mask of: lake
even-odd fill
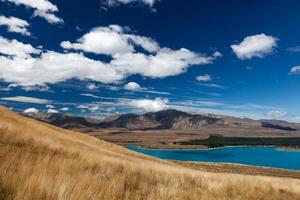
[[[295,170],[300,170],[300,151],[292,150],[281,150],[274,147],[225,147],[221,148],[204,150],[200,149],[183,150],[179,149],[147,149],[136,146],[127,146],[127,148],[134,151],[152,156],[163,159],[166,159],[182,161],[191,161],[212,162],[216,162],[235,163],[256,166],[261,166],[279,168]]]

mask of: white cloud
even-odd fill
[[[37,49],[28,44],[25,44],[16,40],[9,40],[0,37],[0,53],[5,54],[0,56],[0,79],[27,88],[34,88],[38,86],[46,87],[46,84],[51,83],[53,84],[73,78],[77,78],[81,80],[92,80],[101,82],[106,84],[111,83],[116,83],[131,75],[137,74],[142,76],[154,78],[162,78],[177,75],[186,72],[189,67],[193,65],[202,65],[211,63],[217,56],[208,56],[198,53],[196,53],[184,48],[178,50],[174,50],[167,48],[159,48],[159,45],[151,46],[148,41],[155,41],[150,38],[145,39],[141,36],[134,36],[139,38],[143,38],[146,42],[142,43],[139,41],[132,42],[132,38],[122,32],[124,28],[114,25],[101,29],[107,29],[109,33],[113,35],[112,39],[106,38],[103,40],[102,34],[97,34],[91,38],[80,39],[78,44],[83,51],[98,53],[112,56],[109,62],[87,58],[82,52],[78,53],[59,53],[57,52]],[[135,45],[141,45],[149,53],[141,52],[136,52]],[[78,45],[69,43],[71,46]],[[156,49],[156,52],[149,51]],[[92,38],[96,39],[93,42]],[[157,49],[153,46],[157,46]]]
[[[50,107],[47,111],[47,113],[56,114],[60,112],[54,109],[50,109]]]
[[[87,85],[87,88],[90,90],[94,90],[98,88],[98,87],[95,83],[91,83]]]
[[[100,107],[98,106],[92,106],[87,109],[92,112],[96,112],[100,110]]]
[[[78,105],[77,108],[80,109],[87,109],[89,107],[85,105]]]
[[[281,111],[273,110],[275,111],[270,111],[266,113],[266,116],[272,118],[276,119],[279,118],[283,117],[287,115],[287,112],[285,111]]]
[[[159,111],[167,108],[168,106],[168,99],[165,99],[157,98],[153,100],[149,99],[124,99],[119,101],[119,103],[125,105],[130,106],[135,108],[144,110],[145,111]]]
[[[249,36],[245,38],[244,39],[240,44],[235,45],[231,45],[231,47],[239,59],[250,59],[254,57],[258,57],[261,58],[265,56],[266,55],[273,53],[274,49],[277,47],[277,43],[278,39],[272,36],[268,36],[264,34],[259,34],[257,35]]]
[[[213,54],[213,57],[217,58],[218,57],[222,57],[223,56],[221,52],[217,51],[216,50]]]
[[[28,108],[24,110],[24,113],[27,114],[33,113],[37,113],[40,111],[38,109],[34,108]]]
[[[142,89],[140,85],[138,83],[134,82],[130,82],[125,85],[124,86],[125,89],[128,90],[133,90],[133,91],[137,90],[141,90]]]
[[[150,52],[155,52],[159,50],[159,44],[154,40],[150,38],[142,36],[134,35],[130,34],[126,34],[125,37],[131,41],[136,45],[141,47],[147,51]]]
[[[59,110],[63,111],[67,111],[71,110],[67,107],[64,107]]]
[[[56,107],[54,106],[49,104],[45,106],[47,107],[45,108],[53,109]]]
[[[25,86],[43,85],[49,83],[55,83],[67,80],[73,78],[96,80],[105,83],[111,83],[123,79],[124,75],[120,73],[111,65],[98,61],[87,58],[81,54],[74,53],[64,54],[50,51],[44,52],[38,57],[29,55],[26,51],[16,50],[15,52],[4,46],[2,47],[0,39],[0,52],[5,54],[6,52],[1,50],[7,50],[8,54],[19,54],[16,56],[0,56],[0,65],[2,66],[0,69],[0,78],[7,82],[12,82],[18,85]]]
[[[130,52],[134,50],[133,47],[126,38],[123,37],[122,34],[111,27],[99,27],[93,29],[88,33],[83,36],[79,39],[78,38],[77,43],[72,43],[68,41],[63,41],[61,44],[62,47],[66,49],[71,49],[82,50],[86,52],[90,52],[98,54],[109,55],[116,55],[122,53]]]
[[[116,25],[111,25],[107,27],[98,27],[93,29],[88,33],[79,38],[76,43],[72,43],[68,41],[64,41],[60,44],[63,48],[68,49],[82,50],[88,52],[96,53],[97,54],[110,55],[114,57],[122,54],[130,52],[134,52],[134,45],[140,46],[147,51],[151,52],[155,52],[159,49],[159,45],[153,39],[142,36],[135,35],[131,34],[126,34],[124,28],[120,26]]]
[[[148,55],[141,53],[131,53],[123,54],[112,60],[111,64],[117,67],[125,74],[139,74],[143,76],[154,78],[162,78],[170,76],[174,76],[185,72],[190,66],[195,65],[202,65],[211,63],[213,59],[212,57],[206,57],[183,48],[179,50],[172,50],[168,48],[162,48],[154,55]]]
[[[27,28],[29,25],[30,24],[26,21],[15,17],[10,17],[0,16],[0,26],[6,26],[8,31],[10,32],[14,32],[19,33],[23,35],[29,36],[30,34],[30,33]]]
[[[14,39],[12,40],[8,40],[0,36],[0,53],[10,56],[14,56],[22,58],[29,58],[30,56],[30,54],[38,54],[42,51],[33,47],[29,44],[24,44]]]
[[[113,58],[110,63],[118,69],[123,75],[140,74],[140,75],[155,78],[164,78],[164,77],[177,75],[184,72],[192,65],[199,65],[208,64],[221,55],[215,52],[213,56],[207,56],[193,52],[187,49],[183,48],[179,50],[173,50],[169,48],[160,48],[159,44],[154,40],[150,38],[142,36],[125,33],[125,29],[117,25],[111,25],[107,27],[98,27],[93,29],[78,40],[77,43],[72,43],[68,41],[61,42],[61,46],[66,49],[82,50],[82,51],[111,56]],[[148,53],[141,52],[137,52],[136,45],[141,47]]]
[[[200,75],[196,77],[196,80],[205,82],[212,81],[212,77],[210,75],[206,74],[204,75]]]
[[[38,16],[43,18],[49,22],[54,24],[57,23],[63,23],[63,20],[56,16],[55,14],[58,10],[57,6],[51,3],[50,1],[46,0],[1,0],[4,1],[10,2],[18,6],[21,5],[22,5],[28,8],[34,9],[34,16]]]
[[[293,74],[300,74],[300,66],[295,66],[291,68],[290,73]]]
[[[126,4],[137,3],[141,3],[151,7],[155,6],[153,5],[159,0],[106,0],[106,3],[110,6],[114,6],[120,4]]]
[[[37,9],[34,13],[34,16],[38,16],[43,18],[47,20],[50,23],[55,24],[59,23],[63,23],[63,20],[56,16],[55,14],[51,13],[38,10]]]
[[[46,104],[51,103],[51,101],[46,99],[42,99],[30,97],[22,96],[18,96],[14,97],[2,97],[1,100],[10,101],[21,102],[26,103],[41,104]]]

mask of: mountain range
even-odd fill
[[[60,127],[69,129],[82,128],[123,128],[133,130],[152,130],[156,129],[187,130],[194,130],[213,127],[230,128],[246,128],[273,129],[285,131],[295,131],[300,130],[300,124],[277,120],[256,120],[245,118],[241,118],[226,116],[222,116],[210,114],[192,114],[181,111],[171,109],[154,112],[149,112],[143,115],[131,114],[116,115],[105,119],[98,119],[61,113],[36,112],[28,113],[23,113],[25,116]]]

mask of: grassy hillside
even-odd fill
[[[226,174],[219,174],[197,171],[165,161],[156,159],[132,152],[116,145],[108,143],[86,135],[61,129],[22,117],[0,106],[0,200],[56,200],[81,200],[104,199],[112,200],[126,199],[130,200],[137,199],[161,199],[165,200],[172,199],[273,199],[300,199],[300,180],[295,179]]]

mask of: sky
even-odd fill
[[[296,0],[185,0],[109,0],[0,0],[0,103],[18,112],[30,112],[45,111],[55,113],[68,113],[87,116],[102,117],[123,113],[142,113],[170,109],[176,109],[194,113],[209,113],[257,119],[275,119],[300,122],[300,16],[299,12],[300,2]]]

